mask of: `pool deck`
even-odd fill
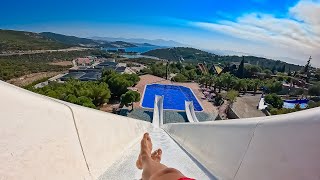
[[[245,94],[247,95],[241,95],[241,97],[238,97],[236,101],[233,105],[233,109],[235,112],[239,117],[240,118],[244,118],[261,117],[266,116],[263,112],[257,109],[257,106],[260,100],[261,95],[258,95],[254,96],[250,94]]]
[[[210,113],[218,114],[218,110],[216,106],[206,100],[201,98],[202,96],[203,98],[203,94],[198,84],[199,83],[180,83],[172,82],[156,76],[150,75],[142,75],[141,77],[140,75],[140,80],[136,87],[141,95],[141,97],[143,97],[143,93],[146,85],[149,84],[155,83],[159,84],[163,84],[180,85],[190,88],[193,91],[197,98],[203,109],[203,112]],[[139,108],[141,108],[141,102],[143,99],[141,98],[140,102],[135,103],[134,106],[134,107]]]

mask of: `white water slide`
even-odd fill
[[[152,123],[155,127],[159,128],[163,123],[163,96],[156,95],[155,97],[154,104],[153,118]]]
[[[193,101],[185,101],[185,109],[188,121],[191,123],[199,122],[196,116],[194,109]]]
[[[246,119],[206,122],[164,124],[158,128],[147,122],[83,107],[42,96],[0,81],[0,179],[14,180],[19,179],[47,179],[51,180],[62,179],[71,180],[75,179],[92,180],[98,179],[121,180],[139,179],[142,171],[135,169],[135,162],[139,152],[139,142],[144,132],[149,132],[154,144],[154,149],[163,148],[163,163],[170,167],[176,168],[186,175],[200,180],[207,179],[264,180],[279,179],[302,180],[300,179],[314,180],[319,179],[320,175],[320,129],[320,108],[316,108],[283,115]],[[159,113],[159,125],[161,120]]]

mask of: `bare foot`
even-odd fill
[[[152,145],[151,139],[148,133],[145,133],[143,136],[142,140],[141,141],[141,148],[139,156],[136,162],[136,165],[138,169],[142,169],[142,156],[145,155],[151,157]]]
[[[162,151],[163,150],[159,149],[155,151],[151,154],[151,158],[155,161],[160,163],[162,155]]]

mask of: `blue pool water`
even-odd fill
[[[192,89],[183,86],[169,85],[154,84],[150,84],[146,86],[146,87],[142,103],[142,107],[147,108],[154,108],[154,103],[155,95],[165,96],[164,97],[164,109],[179,110],[185,110],[185,101],[193,101],[195,111],[202,111],[203,109],[191,90]]]
[[[300,106],[302,109],[307,108],[308,102],[310,100],[306,99],[301,99],[303,100],[284,100],[283,108],[292,109],[294,109],[296,104],[300,104]]]

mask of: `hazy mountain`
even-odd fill
[[[187,46],[185,45],[180,43],[172,40],[168,40],[158,39],[153,40],[140,38],[121,38],[103,37],[89,37],[92,39],[97,40],[114,41],[123,41],[132,43],[136,43],[141,44],[146,43],[150,45],[162,46],[171,47],[178,47]]]

